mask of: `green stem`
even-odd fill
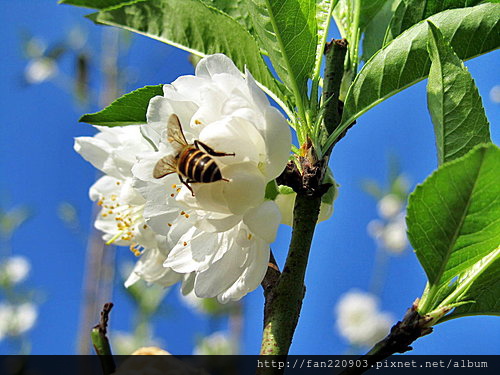
[[[312,240],[319,212],[321,197],[312,197],[301,194],[297,194],[294,211],[294,223],[290,248],[284,269],[276,284],[267,295],[264,316],[264,330],[261,350],[261,354],[270,355],[287,355],[298,320],[305,292],[304,279]]]

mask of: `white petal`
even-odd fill
[[[269,260],[270,253],[268,245],[263,242],[265,241],[258,241],[249,251],[249,255],[244,273],[240,277],[236,282],[220,295],[218,297],[219,302],[224,303],[231,301],[235,301],[239,300],[248,293],[256,289],[261,283],[266,273]]]
[[[248,69],[245,69],[247,86],[254,103],[257,108],[265,108],[270,105],[268,100],[263,90],[259,88],[256,82],[251,73]]]
[[[191,193],[184,185],[176,198],[180,205],[184,205],[190,208],[221,213],[225,214],[230,213],[223,193],[223,189],[229,182],[223,180],[211,183],[192,183],[190,184],[194,192],[194,197]]]
[[[164,85],[164,96],[171,101],[181,103],[189,103],[186,109],[191,109],[193,114],[201,102],[200,88],[212,85],[211,80],[204,77],[199,77],[191,75],[178,77],[171,85]],[[195,105],[194,109],[190,106]]]
[[[278,207],[274,201],[265,201],[259,206],[249,210],[245,213],[243,221],[253,233],[261,238],[269,244],[274,242],[281,219],[281,214]]]
[[[240,248],[234,246],[228,250],[220,260],[210,265],[210,267],[205,271],[197,274],[195,282],[195,294],[201,298],[210,298],[218,295],[230,286],[240,277],[244,270],[240,267],[246,257],[246,253]]]
[[[263,129],[262,134],[266,144],[267,154],[267,164],[265,170],[265,174],[269,180],[273,179],[280,175],[284,169],[290,155],[291,141],[291,134],[290,129],[283,115],[274,107],[268,107],[265,113],[266,121],[266,127]]]
[[[225,73],[230,74],[236,76],[241,76],[241,73],[230,58],[222,54],[215,54],[206,57],[201,60],[197,65],[195,74],[199,77],[205,77],[210,78],[217,74]]]
[[[157,183],[160,180],[153,178],[153,172],[156,165],[161,158],[165,156],[165,154],[158,152],[151,152],[149,153],[145,153],[138,155],[138,161],[134,164],[132,168],[132,172],[133,176],[143,181],[149,181]]]
[[[278,194],[276,198],[275,197],[275,202],[279,208],[281,215],[281,223],[289,226],[293,226],[293,213],[296,196],[296,193],[291,193],[289,194]]]
[[[235,153],[235,156],[226,156],[216,158],[217,162],[225,164],[233,164],[247,161],[251,161],[256,164],[263,159],[265,159],[265,154],[266,146],[262,137],[255,127],[243,119],[233,118],[227,118],[222,121],[215,122],[207,126],[201,131],[199,139],[206,144],[217,151],[228,153]]]
[[[105,175],[97,180],[89,189],[89,195],[91,200],[95,201],[99,199],[103,196],[110,196],[114,194],[118,195],[120,191],[119,185],[123,182],[115,177]]]
[[[77,137],[74,146],[75,151],[81,154],[83,158],[89,162],[95,167],[105,173],[113,176],[117,178],[121,178],[123,177],[116,168],[111,157],[111,154],[113,150],[109,144],[101,139],[93,137]]]
[[[141,279],[138,275],[138,274],[133,271],[132,271],[127,279],[124,283],[125,288],[128,288],[133,285]]]
[[[241,217],[239,215],[210,213],[204,217],[199,219],[195,224],[197,228],[203,231],[208,232],[224,232],[232,228],[237,225],[241,221]]]
[[[151,99],[149,103],[146,115],[148,125],[143,127],[144,134],[150,139],[152,140],[155,145],[158,145],[163,138],[166,130],[167,121],[170,116],[174,111],[169,101],[161,96],[156,96]]]
[[[223,185],[223,191],[224,197],[231,212],[238,215],[243,214],[246,210],[259,204],[264,198],[266,182],[260,172],[253,163],[242,163],[238,164],[233,164],[225,167],[222,172],[224,177],[231,180]]]
[[[177,272],[186,273],[197,271],[205,267],[207,263],[215,252],[218,245],[218,238],[217,234],[209,234],[199,231],[193,227],[182,236],[176,246],[173,248],[164,264],[165,267],[170,267]]]
[[[135,276],[131,275],[125,284],[126,287],[137,281],[137,276],[143,279],[147,282],[154,282],[163,286],[169,286],[175,283],[181,279],[181,275],[168,268],[163,267],[163,263],[166,257],[160,253],[157,249],[146,249],[131,273],[137,275]]]
[[[198,89],[200,96],[199,102],[200,106],[192,116],[190,124],[192,130],[197,137],[202,127],[199,125],[206,125],[221,119],[221,108],[226,99],[225,94],[219,89],[211,85],[206,85],[207,86]],[[199,131],[194,132],[195,128]]]

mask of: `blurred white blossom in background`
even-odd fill
[[[151,346],[162,346],[162,340],[158,339],[152,337],[151,332],[148,332],[147,336],[143,338],[138,338],[136,333],[131,333],[120,331],[112,331],[114,332],[110,335],[114,354],[121,355],[129,355],[138,349],[146,345]]]
[[[406,231],[405,213],[402,212],[390,220],[386,221],[376,219],[369,222],[367,229],[369,234],[375,239],[380,246],[391,253],[396,254],[403,252],[408,246]]]
[[[28,302],[17,305],[3,302],[0,305],[0,340],[6,337],[15,337],[23,334],[30,330],[34,325],[37,319],[38,314],[38,310],[35,304]]]
[[[491,101],[498,104],[499,102],[500,104],[500,85],[496,85],[490,89],[490,97]]]
[[[371,346],[385,337],[388,333],[394,319],[390,314],[380,311],[378,299],[372,294],[356,290],[352,290],[341,296],[335,308],[336,320],[336,326],[340,334],[353,346]]]
[[[377,211],[380,218],[372,220],[368,223],[367,228],[368,234],[376,240],[378,247],[392,254],[401,254],[408,246],[405,217],[406,215],[405,206],[409,188],[409,183],[403,175],[399,175],[390,182],[391,186],[389,191],[383,192],[373,181],[369,187],[370,193],[377,198]]]
[[[5,283],[13,284],[17,284],[25,280],[28,275],[31,268],[29,261],[25,257],[21,256],[12,256],[5,259],[0,265],[0,282]]]
[[[220,331],[217,331],[206,337],[200,340],[200,341],[196,346],[193,353],[195,355],[232,355],[237,354],[234,349],[236,346],[230,338],[228,333]]]
[[[26,67],[24,75],[26,80],[29,84],[38,84],[48,80],[52,78],[56,75],[58,71],[58,67],[56,62],[54,59],[47,57],[38,57],[40,58],[33,59],[29,61]]]

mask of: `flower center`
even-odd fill
[[[102,209],[100,215],[106,220],[112,221],[115,223],[116,227],[114,231],[115,233],[111,239],[106,242],[107,246],[118,240],[128,241],[132,241],[139,231],[138,226],[142,220],[142,211],[143,205],[133,206],[126,204],[122,204],[118,202],[118,197],[115,193],[110,196],[111,197],[101,196],[97,203]],[[131,250],[135,255],[137,253],[140,246],[136,244],[131,244]]]

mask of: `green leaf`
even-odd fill
[[[488,258],[492,258],[486,269],[484,266],[482,271],[465,293],[461,295],[461,300],[470,302],[459,306],[450,314],[441,321],[443,321],[465,316],[478,315],[500,315],[500,250],[498,249]]]
[[[62,0],[58,3],[63,4],[71,5],[95,9],[103,9],[113,7],[121,4],[133,2],[135,0]]]
[[[420,312],[427,313],[437,307],[446,295],[455,291],[460,291],[460,282],[449,284],[453,279],[461,277],[468,272],[479,262],[489,256],[500,245],[500,149],[493,144],[478,146],[463,157],[444,164],[411,194],[407,211],[408,237],[428,278],[429,288],[419,307]]]
[[[395,11],[394,15],[387,31],[385,43],[390,41],[415,24],[433,15],[446,10],[458,8],[469,7],[479,4],[482,0],[409,0],[401,0]]]
[[[347,38],[350,43],[353,43],[349,40],[353,33],[352,29],[354,22],[354,16],[355,0],[339,0],[334,12],[334,16],[336,20],[342,35]],[[363,31],[382,8],[387,0],[360,0],[359,28]]]
[[[371,22],[367,24],[364,30],[363,43],[362,60],[366,61],[377,51],[383,47],[387,28],[393,16],[394,12],[393,6],[400,0],[388,0],[376,15],[372,18]]]
[[[80,122],[85,122],[94,125],[98,125],[112,127],[146,123],[146,112],[151,98],[159,95],[163,95],[162,85],[157,85],[153,86],[146,86],[129,93],[113,101],[109,106],[98,112],[91,114],[86,114],[79,119]]]
[[[250,34],[254,35],[253,25],[251,19],[248,9],[247,0],[199,0],[207,5],[217,9],[234,19],[244,27]]]
[[[316,0],[249,0],[249,9],[256,32],[259,38],[260,45],[268,52],[272,63],[278,75],[295,97],[300,116],[304,108],[302,101],[307,94],[307,81],[312,75],[316,58],[317,42],[316,7]]]
[[[430,34],[428,45],[429,54],[432,62],[429,74],[429,78],[427,87],[428,105],[434,126],[439,164],[455,159],[465,154],[475,146],[481,143],[487,143],[491,141],[488,121],[482,103],[481,97],[470,74],[436,26],[429,22]]]
[[[360,20],[359,27],[361,28],[362,32],[387,2],[387,0],[361,0],[361,5]]]
[[[216,53],[223,53],[232,59],[238,68],[243,71],[246,66],[257,81],[269,89],[268,93],[283,106],[288,101],[284,94],[281,86],[271,74],[260,53],[260,49],[252,35],[235,20],[219,10],[208,6],[200,1],[196,0],[143,0],[111,9],[101,11],[89,16],[94,22],[115,26],[138,33],[177,47],[199,56],[204,56]]]
[[[327,43],[328,32],[332,15],[333,9],[338,0],[318,0],[317,8],[316,13],[317,31],[317,35],[315,59],[314,68],[312,75],[312,79],[319,79],[321,72],[321,64],[324,52],[326,41]]]
[[[427,77],[430,67],[430,60],[427,49],[428,29],[426,21],[423,21],[407,30],[379,51],[364,65],[363,69],[359,72],[350,88],[345,100],[342,122],[327,141],[331,144],[361,115],[376,105],[395,94]],[[460,9],[449,10],[430,17],[429,20],[439,27],[444,36],[450,43],[458,57],[462,59],[469,59],[498,48],[500,41],[500,5],[494,4],[484,4],[475,7]]]

